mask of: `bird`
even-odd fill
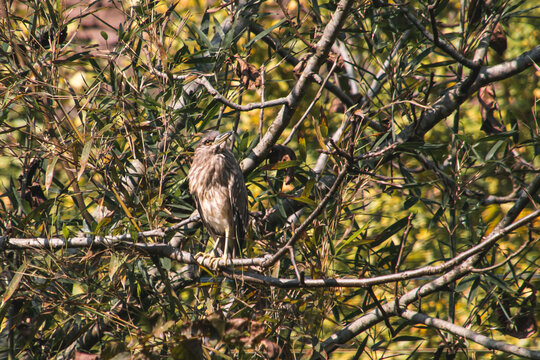
[[[218,269],[219,259],[216,255],[220,249],[225,264],[227,264],[229,253],[234,257],[239,256],[244,246],[249,219],[247,190],[239,163],[228,146],[228,140],[234,132],[230,131],[221,134],[217,131],[212,130],[205,133],[196,147],[188,175],[189,188],[204,226],[215,242],[211,255],[204,253],[199,253],[194,256],[199,263],[206,258],[210,258],[210,268]]]

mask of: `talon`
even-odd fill
[[[196,254],[195,253],[194,257],[196,261],[199,265],[205,266],[204,262],[207,262],[209,268],[215,271],[219,270],[220,266],[220,260],[225,259],[225,265],[227,261],[227,257],[223,256],[224,257],[218,257],[211,254],[200,252]]]
[[[201,263],[204,259],[206,254],[201,252],[198,252],[198,253],[194,255],[194,259],[199,263]]]
[[[219,265],[219,258],[215,257],[213,257],[210,261],[210,267],[214,270],[218,270],[220,266]]]

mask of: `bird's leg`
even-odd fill
[[[227,265],[228,257],[228,249],[229,243],[230,233],[229,229],[226,229],[225,232],[225,243],[223,251],[224,251],[222,257],[224,261],[225,266]]]
[[[207,258],[209,263],[209,267],[213,270],[218,270],[219,266],[219,262],[220,258],[218,256],[219,251],[218,247],[221,240],[220,236],[215,241],[215,243],[211,251],[211,253],[200,252],[195,255],[195,259],[199,264],[203,265],[203,263]]]
[[[218,251],[218,246],[220,242],[221,238],[219,236],[217,240],[216,240],[211,253],[217,255],[214,257],[217,257]]]

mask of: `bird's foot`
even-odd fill
[[[217,257],[211,254],[206,253],[202,252],[198,252],[194,257],[197,262],[199,265],[206,266],[211,269],[215,271],[219,270],[220,266],[220,261],[225,257]],[[225,259],[225,264],[226,262],[226,257]]]

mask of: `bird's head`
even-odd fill
[[[229,131],[221,134],[217,131],[213,130],[205,133],[201,139],[198,146],[197,145],[197,150],[201,149],[211,149],[215,150],[228,148],[229,146],[228,141],[231,137],[235,131]]]
[[[231,145],[229,141],[234,133],[234,131],[228,131],[222,134],[215,130],[211,130],[204,133],[195,150],[195,153],[207,153],[220,153],[224,151],[229,150],[230,152]]]

